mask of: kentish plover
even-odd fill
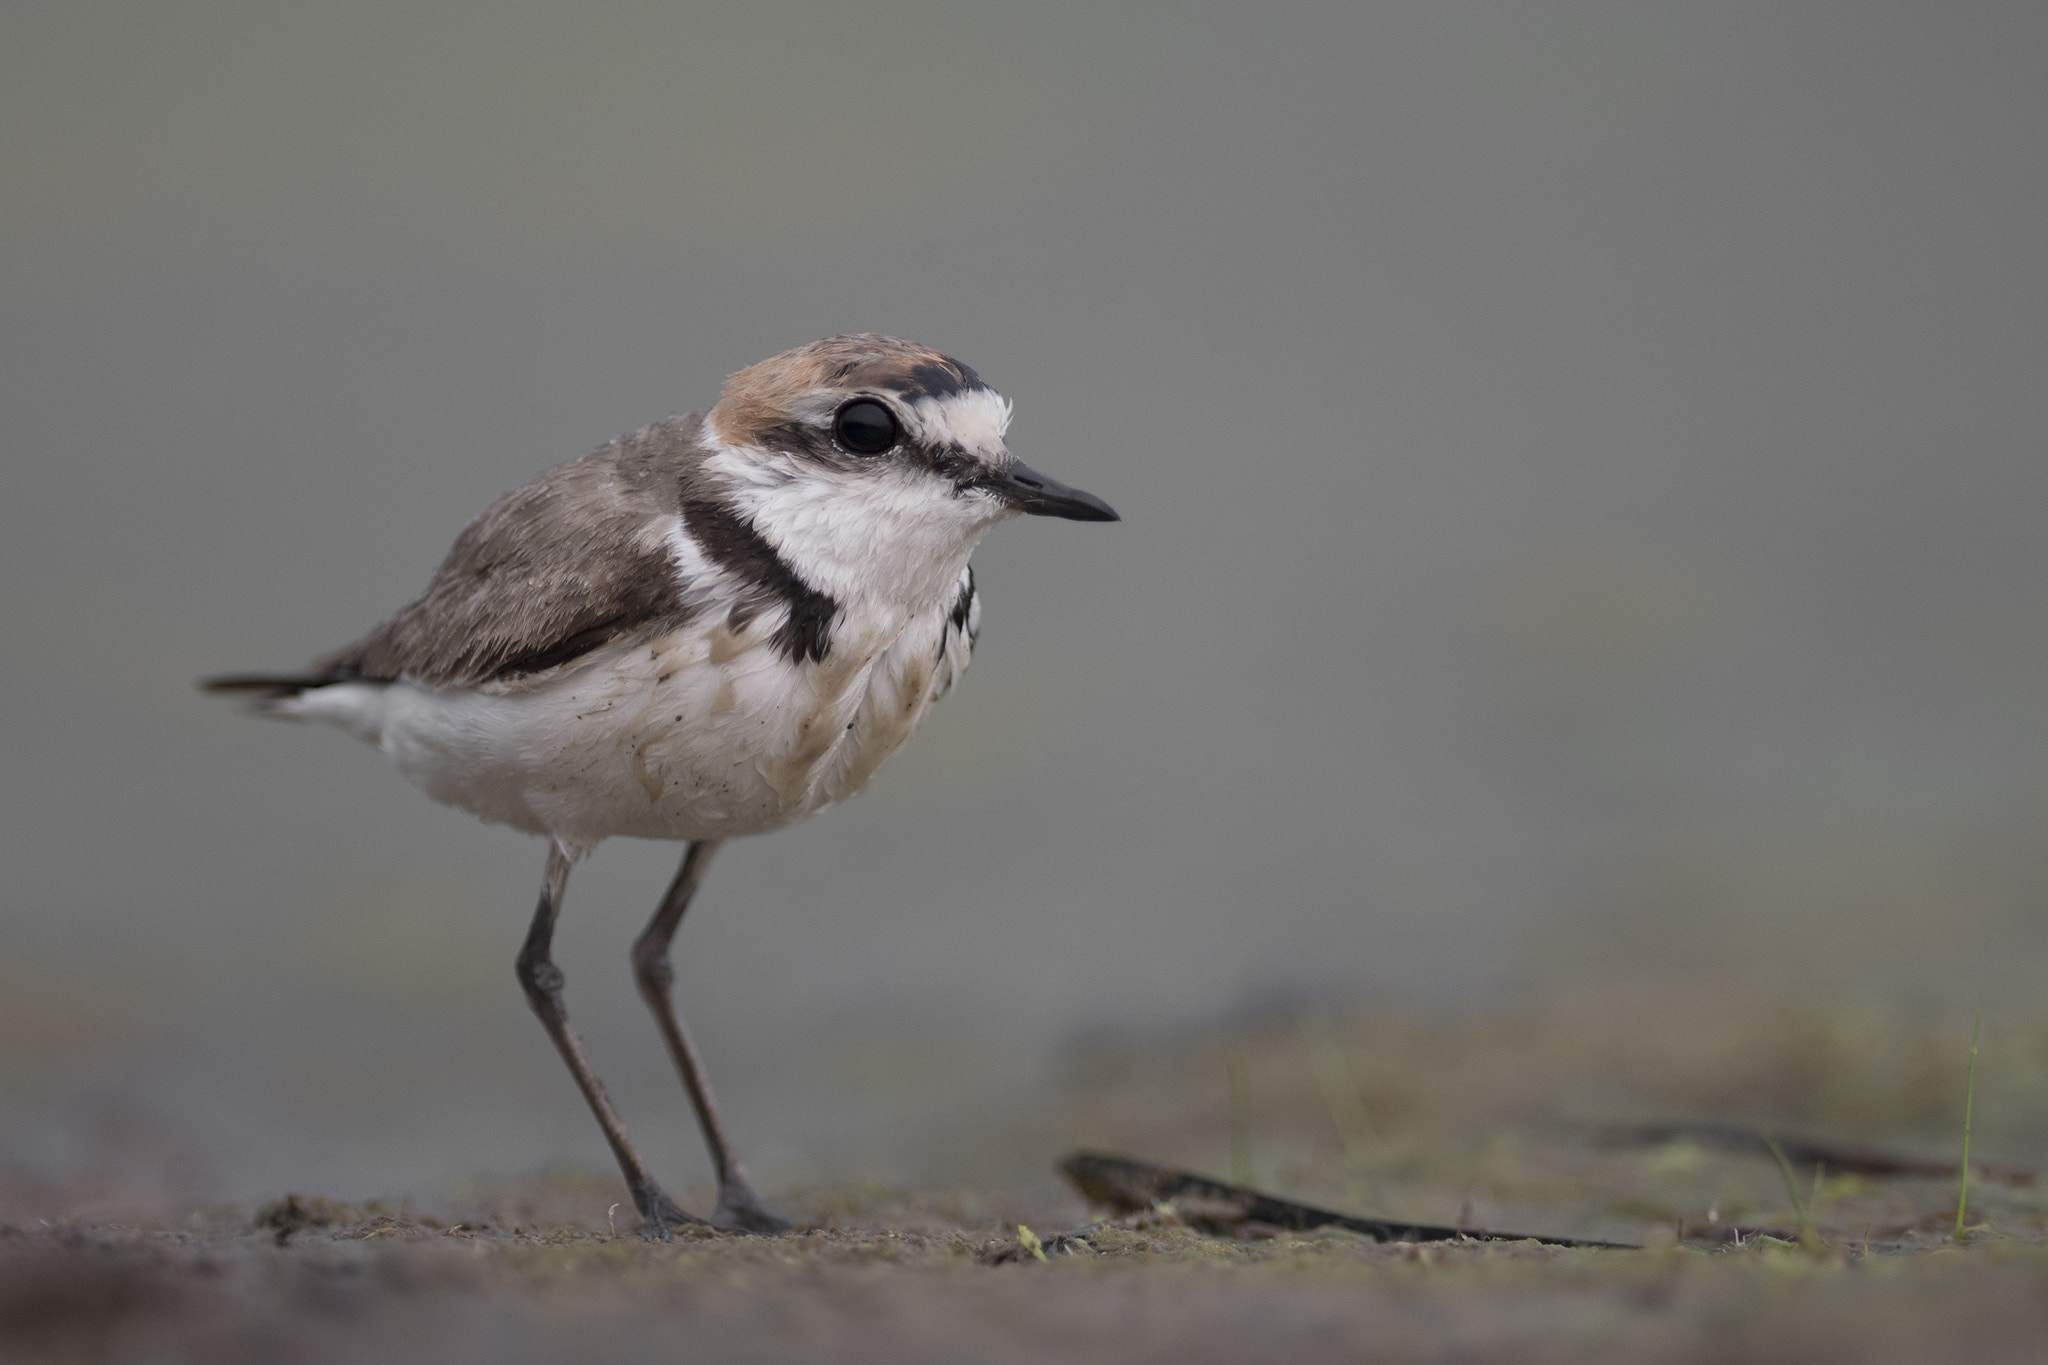
[[[900,339],[870,334],[829,337],[734,373],[710,410],[666,419],[555,468],[498,500],[463,531],[422,595],[356,642],[293,674],[210,678],[210,690],[249,693],[264,714],[327,721],[374,745],[433,798],[549,840],[541,897],[516,967],[519,980],[614,1150],[649,1236],[694,1219],[665,1195],[629,1139],[567,1015],[550,943],[571,863],[608,835],[689,841],[677,875],[632,952],[633,969],[699,1117],[719,1183],[714,1225],[761,1231],[787,1226],[763,1208],[726,1134],[694,1044],[671,1002],[670,939],[721,841],[782,828],[858,792],[965,670],[979,627],[980,602],[968,556],[991,526],[1021,512],[1095,522],[1118,519],[1108,504],[1022,465],[1004,445],[1011,405],[958,360]]]

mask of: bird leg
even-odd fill
[[[677,873],[660,906],[632,948],[632,960],[639,991],[651,1009],[692,1104],[710,1153],[718,1182],[718,1202],[712,1221],[716,1227],[765,1233],[787,1230],[791,1224],[767,1211],[756,1194],[724,1128],[700,1057],[671,1000],[674,972],[669,956],[670,943],[721,839],[691,841]]]
[[[661,1189],[625,1132],[624,1126],[591,1063],[581,1038],[569,1021],[563,999],[564,973],[550,958],[551,939],[572,862],[560,845],[551,842],[541,896],[527,937],[517,959],[517,975],[533,1011],[538,1015],[599,1123],[621,1167],[635,1205],[643,1217],[642,1236],[652,1240],[669,1240],[671,1227],[704,1221],[682,1210]]]

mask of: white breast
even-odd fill
[[[780,613],[766,612],[735,633],[718,612],[656,638],[613,644],[546,674],[471,690],[435,690],[403,680],[386,685],[344,684],[313,690],[279,708],[291,714],[331,721],[381,748],[399,769],[436,799],[527,832],[550,834],[577,850],[614,835],[666,839],[729,837],[775,830],[860,791],[881,763],[908,738],[968,664],[972,633],[953,624],[949,600],[912,616],[848,611],[824,661],[790,664],[770,643]]]

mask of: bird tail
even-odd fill
[[[200,679],[198,685],[202,691],[226,695],[246,696],[253,711],[274,713],[286,709],[280,705],[309,691],[337,683],[353,680],[353,675],[341,671],[332,670],[322,673],[257,673],[217,675]]]

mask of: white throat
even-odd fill
[[[702,467],[724,484],[734,507],[803,581],[853,611],[889,617],[922,613],[951,602],[970,554],[988,530],[1015,513],[992,495],[976,492],[960,494],[947,479],[922,471],[892,468],[854,474],[823,470],[784,453],[760,449],[717,448]]]

